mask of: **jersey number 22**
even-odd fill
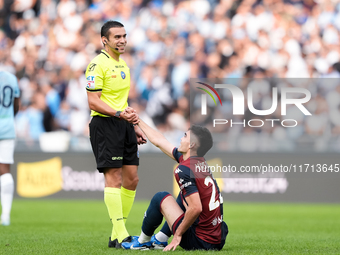
[[[220,203],[223,203],[223,200],[221,195],[220,194],[219,199],[215,201],[216,189],[214,180],[209,176],[208,175],[205,179],[204,184],[208,187],[210,182],[212,185],[212,192],[209,204],[209,210],[212,211],[219,207]]]

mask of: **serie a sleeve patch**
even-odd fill
[[[86,79],[87,84],[86,82],[86,88],[89,89],[95,89],[95,76],[87,76]]]

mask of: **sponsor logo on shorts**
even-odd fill
[[[112,160],[123,160],[123,157],[112,157]]]

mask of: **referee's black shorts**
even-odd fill
[[[105,168],[119,168],[125,165],[139,165],[139,156],[136,136],[133,125],[124,120],[122,120],[112,117],[106,117],[94,116],[89,124],[90,132],[90,138],[92,149],[96,158],[97,168],[99,172],[103,172]]]

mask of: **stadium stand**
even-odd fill
[[[288,78],[303,78],[312,93],[312,98],[307,106],[314,117],[306,119],[296,112],[292,113],[299,122],[299,128],[285,129],[278,125],[270,129],[237,128],[229,131],[227,144],[220,143],[217,148],[235,151],[269,151],[296,150],[339,151],[340,116],[340,0],[206,0],[192,1],[130,0],[120,1],[98,0],[45,0],[15,1],[0,0],[0,69],[10,71],[18,77],[22,95],[21,109],[16,117],[18,141],[33,149],[42,133],[60,130],[68,131],[72,136],[71,143],[76,148],[83,147],[88,136],[89,109],[87,105],[84,72],[86,65],[102,48],[98,35],[102,23],[109,19],[117,20],[125,24],[128,35],[128,50],[122,57],[130,67],[131,77],[130,105],[136,108],[146,121],[156,126],[172,141],[177,144],[190,122],[190,101],[189,78],[218,78],[237,81],[245,78],[263,82],[262,89],[256,92],[259,99],[256,105],[265,109],[273,86],[282,82],[294,87]],[[230,118],[230,113],[226,109],[216,108],[214,114]],[[229,94],[222,94],[222,101],[231,104]],[[221,127],[219,131],[223,137],[229,127]],[[145,151],[152,148],[145,145]]]

